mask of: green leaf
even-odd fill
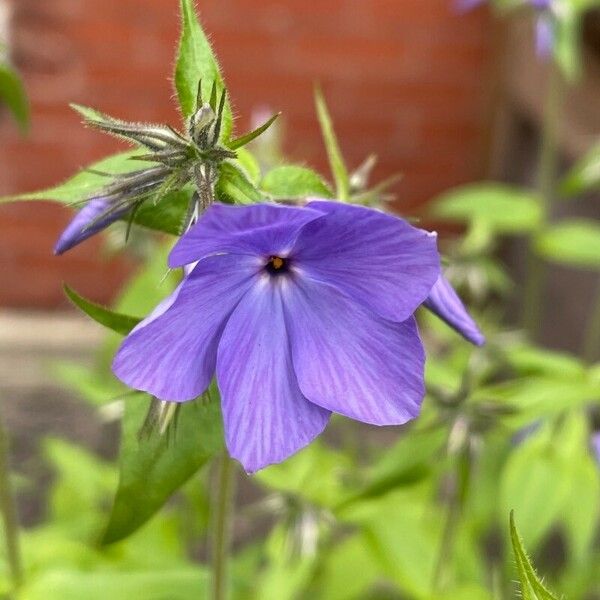
[[[182,29],[176,62],[174,80],[182,112],[185,117],[190,117],[197,108],[196,104],[198,85],[200,80],[204,91],[210,90],[214,81],[219,96],[225,89],[224,84],[217,61],[207,38],[201,26],[194,9],[193,0],[180,0],[182,23]],[[232,114],[229,102],[226,98],[220,139],[229,140],[232,129]]]
[[[554,595],[545,587],[535,571],[530,559],[526,552],[521,538],[515,524],[514,517],[514,511],[510,511],[510,537],[517,568],[519,579],[521,586],[521,597],[525,600],[558,600],[558,597]]]
[[[579,11],[570,6],[566,6],[566,10],[562,11],[559,17],[553,19],[555,36],[554,49],[554,53],[555,59],[565,78],[572,83],[576,81],[580,77],[582,69],[581,58],[581,16]]]
[[[490,182],[490,183],[473,184],[453,189],[434,200],[430,208],[430,213],[433,217],[450,222],[471,223],[479,221],[484,223],[497,233],[514,234],[527,232],[535,229],[540,225],[542,217],[542,210],[536,195],[522,189]]]
[[[260,126],[252,131],[227,143],[227,145],[231,150],[235,150],[242,147],[246,145],[262,134],[264,132],[271,126],[280,115],[282,113],[277,113]]]
[[[5,64],[0,64],[0,103],[5,104],[11,112],[14,118],[22,132],[26,132],[29,126],[30,110],[29,104],[25,90],[21,80],[15,71]]]
[[[175,429],[164,435],[154,432],[149,436],[139,438],[139,433],[145,420],[150,397],[142,393],[128,398],[125,404],[125,412],[122,423],[122,434],[120,456],[120,474],[119,485],[103,543],[108,544],[121,540],[134,532],[150,519],[181,486],[216,454],[223,448],[223,438],[219,402],[215,399],[216,391],[211,394],[213,400],[205,402],[195,401],[181,405]]]
[[[123,335],[127,335],[142,319],[117,313],[99,304],[87,300],[78,294],[66,284],[63,287],[66,295],[77,307],[94,320],[104,326],[114,331]]]
[[[93,571],[81,571],[61,569],[49,570],[35,575],[22,591],[22,598],[29,600],[46,600],[50,599],[71,600],[104,600],[108,597],[112,600],[133,600],[137,598],[147,600],[186,600],[205,597],[208,592],[208,573],[200,567],[182,567],[174,569],[156,569],[152,571],[131,571],[123,572],[115,570]]]
[[[567,196],[573,196],[588,191],[600,189],[600,144],[596,144],[582,159],[579,160],[562,181],[561,186],[561,193]]]
[[[0,198],[0,203],[19,201],[42,200],[55,201],[68,204],[89,198],[106,185],[108,178],[99,173],[126,173],[140,168],[131,158],[136,152],[132,150],[110,156],[94,163],[86,169],[81,171],[61,184],[44,190],[24,193]]]
[[[151,197],[145,201],[136,212],[134,218],[134,223],[152,230],[158,231],[177,236],[181,234],[183,223],[193,192],[193,187],[190,184],[183,189],[172,191],[157,199],[157,203]],[[126,215],[123,220],[128,220]]]
[[[239,204],[250,204],[258,202],[264,199],[264,195],[256,188],[241,166],[238,166],[229,161],[225,161],[220,164],[219,169],[220,173],[216,188],[216,195],[219,200],[230,200]]]
[[[263,177],[260,187],[275,199],[285,199],[315,197],[326,198],[333,198],[333,194],[331,190],[318,173],[304,167],[292,165],[282,165],[271,170]]]
[[[256,186],[259,184],[261,176],[261,168],[259,163],[252,152],[245,148],[239,148],[236,152],[236,159],[243,169],[252,183]]]
[[[321,90],[318,87],[315,91],[315,99],[317,115],[326,149],[328,156],[330,167],[336,186],[336,195],[339,200],[345,201],[349,199],[350,191],[350,177],[341,152],[335,133],[331,117]]]
[[[541,256],[554,262],[582,268],[600,269],[600,225],[594,221],[581,219],[564,222],[550,227],[538,236],[535,243],[536,250]]]

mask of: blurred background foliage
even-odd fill
[[[431,314],[418,315],[427,352],[427,396],[420,419],[408,426],[379,431],[336,416],[325,436],[284,463],[266,469],[249,478],[238,472],[231,566],[231,598],[290,599],[432,599],[565,598],[587,600],[600,598],[600,458],[594,450],[594,433],[600,429],[600,283],[600,227],[595,219],[556,217],[556,204],[596,194],[600,187],[600,151],[595,142],[562,178],[555,131],[560,123],[561,88],[578,85],[581,69],[579,46],[582,15],[598,3],[573,0],[555,0],[558,33],[549,82],[535,185],[526,187],[489,180],[453,188],[432,199],[423,217],[455,233],[444,237],[445,272],[467,302],[488,340],[486,346],[474,349]],[[172,413],[158,414],[159,428],[146,428],[149,397],[124,389],[109,372],[110,360],[121,337],[177,285],[178,275],[164,272],[170,241],[163,235],[176,233],[192,190],[182,190],[181,196],[139,212],[127,246],[123,246],[126,223],[116,225],[107,242],[111,252],[127,252],[139,257],[141,266],[108,309],[67,289],[70,300],[109,330],[91,365],[55,361],[52,375],[76,393],[106,427],[121,422],[121,454],[101,458],[84,446],[51,436],[43,441],[42,452],[52,471],[43,518],[19,532],[22,572],[16,579],[9,555],[0,553],[0,594],[25,599],[184,599],[208,596],[210,503],[215,477],[212,460],[223,451],[217,393],[184,406],[175,420]],[[288,201],[309,196],[333,197],[381,208],[389,206],[394,177],[381,183],[371,181],[374,159],[369,156],[355,172],[347,168],[324,95],[317,89],[315,108],[331,170],[325,175],[286,159],[281,140],[286,132],[279,121],[237,153],[239,158],[224,163],[217,188],[219,200],[244,204],[263,198]],[[547,283],[554,263],[587,272],[599,288],[589,314],[582,314],[581,351],[568,354],[538,344]],[[188,1],[184,0],[183,27],[175,80],[184,115],[194,112],[190,94],[199,74],[224,86],[214,58]],[[98,174],[83,171],[58,187],[5,200],[55,200],[66,204],[81,200],[99,187]],[[0,66],[0,95],[23,130],[27,123],[27,102],[17,75],[9,66]],[[521,239],[526,272],[523,294],[502,257],[507,243]],[[93,166],[114,173],[132,169],[127,152]],[[500,16],[508,9],[527,13],[522,1],[497,1]],[[16,471],[10,479],[18,494],[32,484]],[[232,146],[231,127],[224,127],[222,143]],[[518,530],[508,524],[511,510]]]

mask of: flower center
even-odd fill
[[[270,256],[265,266],[267,272],[272,275],[279,275],[287,272],[289,268],[289,263],[288,259],[277,256]]]

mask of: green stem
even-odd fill
[[[599,280],[595,298],[592,307],[592,311],[586,324],[582,353],[584,359],[590,363],[594,362],[598,357],[598,352],[600,345],[600,282]]]
[[[218,472],[218,480],[212,505],[212,538],[211,543],[212,565],[211,600],[226,600],[228,592],[228,563],[230,544],[232,511],[233,507],[234,481],[233,477],[234,469],[233,461],[225,450],[220,462]]]
[[[469,486],[471,470],[471,460],[470,451],[467,443],[456,457],[456,468],[454,484],[455,488],[451,494],[448,501],[444,526],[440,547],[433,574],[432,587],[434,593],[440,593],[445,586],[447,573],[451,564],[456,534],[461,517]]]
[[[0,417],[0,512],[2,517],[4,528],[6,552],[10,574],[14,590],[17,590],[21,585],[23,581],[23,577],[19,539],[19,526],[15,500],[10,478],[8,459],[8,453],[9,445],[7,432]]]
[[[541,135],[541,147],[537,178],[537,185],[542,213],[540,229],[544,229],[549,221],[554,195],[554,191],[557,173],[559,152],[559,127],[562,114],[564,85],[562,77],[558,67],[552,66],[550,72]],[[542,296],[546,275],[544,264],[535,252],[535,232],[529,239],[526,280],[523,309],[523,324],[531,338],[535,338],[538,333],[542,317]]]

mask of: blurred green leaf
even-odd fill
[[[536,240],[536,251],[543,257],[552,261],[577,267],[600,269],[600,224],[594,221],[581,219],[563,222],[550,227],[539,235]]]
[[[195,12],[193,0],[181,0],[182,29],[176,61],[174,79],[181,109],[184,116],[189,117],[195,112],[198,86],[200,80],[205,94],[209,92],[214,81],[218,94],[224,93],[225,88],[217,60]],[[226,99],[220,136],[222,140],[229,140],[232,130],[232,114],[229,100]]]
[[[559,600],[543,584],[537,574],[526,552],[521,538],[514,522],[514,511],[510,511],[510,536],[518,574],[521,587],[521,597],[525,600]]]
[[[333,198],[333,194],[326,183],[322,179],[319,174],[312,170],[304,167],[293,165],[284,165],[275,168],[266,173],[260,184],[261,189],[268,193],[275,199],[286,199],[316,197],[323,198]]]
[[[14,118],[22,132],[26,132],[29,126],[30,112],[29,104],[25,90],[21,80],[15,71],[6,64],[0,64],[0,104],[5,104],[11,112]]]
[[[540,225],[542,217],[542,209],[535,194],[522,189],[490,182],[459,187],[443,194],[432,202],[430,209],[431,216],[445,221],[465,223],[484,223],[491,229],[498,233],[511,234],[523,233],[534,230]]]
[[[582,68],[581,61],[581,16],[580,11],[574,10],[572,6],[565,6],[566,10],[561,10],[557,18],[553,18],[554,28],[554,54],[556,61],[564,76],[569,82],[575,82],[580,77]]]
[[[336,185],[336,198],[345,202],[349,199],[350,191],[350,177],[341,152],[334,129],[331,117],[328,108],[321,90],[318,87],[315,91],[315,100],[317,115],[320,126],[329,161],[330,168]]]
[[[230,200],[239,204],[250,204],[258,202],[264,199],[263,195],[255,186],[248,175],[241,166],[237,166],[233,162],[225,161],[219,165],[220,175],[216,187],[216,197],[220,200]]]
[[[596,144],[582,159],[579,160],[562,181],[561,186],[561,191],[564,195],[571,196],[596,189],[600,189],[600,144]]]
[[[121,314],[113,311],[99,304],[91,302],[87,300],[79,295],[66,284],[63,287],[66,294],[69,298],[77,307],[94,320],[104,326],[114,331],[123,335],[127,335],[135,326],[141,322],[141,318]]]
[[[252,131],[231,141],[226,144],[230,149],[235,150],[242,147],[246,145],[255,139],[268,129],[275,121],[279,117],[281,113],[277,113],[260,126]]]
[[[154,432],[147,436],[139,436],[149,405],[149,396],[141,393],[126,400],[122,428],[119,484],[109,523],[103,539],[105,545],[124,539],[144,524],[161,508],[171,495],[216,454],[222,450],[223,440],[220,407],[213,390],[210,401],[201,401],[188,402],[182,405],[174,428],[164,435]]]
[[[83,572],[60,569],[48,571],[32,579],[18,596],[24,600],[105,600],[109,598],[113,600],[188,600],[192,598],[204,598],[208,592],[208,573],[199,567],[189,567],[176,569],[134,572],[104,571]]]
[[[342,453],[327,447],[317,440],[293,456],[281,463],[267,467],[255,474],[254,478],[268,488],[297,495],[315,504],[327,507],[332,507],[340,500],[344,492],[343,480],[350,467],[349,459]]]
[[[552,377],[558,373],[565,377],[584,377],[586,368],[584,364],[577,358],[568,354],[537,347],[526,345],[521,345],[512,347],[506,349],[506,357],[510,365],[517,371],[519,375],[544,375]]]
[[[250,150],[243,148],[239,148],[236,152],[237,156],[236,160],[241,166],[252,183],[256,186],[259,184],[261,176],[261,169],[258,161]]]

